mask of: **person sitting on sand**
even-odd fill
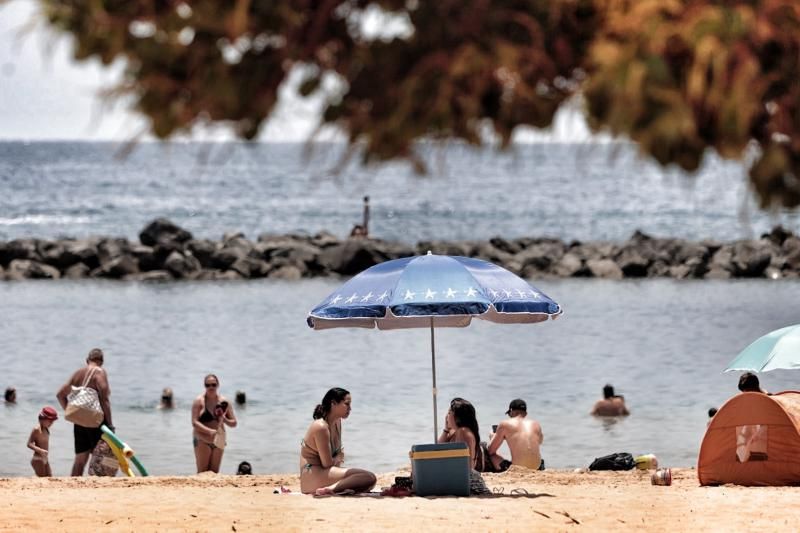
[[[497,426],[496,432],[490,436],[490,441],[487,452],[496,472],[502,472],[508,469],[512,464],[536,470],[544,470],[540,449],[543,439],[543,434],[541,426],[537,421],[527,418],[527,406],[525,401],[521,399],[515,399],[510,402],[509,407],[506,413],[510,418],[502,421]],[[505,459],[497,453],[504,440],[507,444],[511,453],[511,461]]]
[[[444,428],[437,440],[438,443],[462,442],[467,444],[469,451],[471,468],[480,472],[489,471],[494,471],[480,444],[479,429],[474,406],[468,401],[462,398],[454,398],[446,415]]]
[[[10,404],[15,404],[16,402],[16,389],[12,387],[7,387],[9,388],[6,388],[4,397],[5,399],[5,403]]]
[[[748,372],[744,372],[740,377],[738,385],[738,389],[742,392],[758,392],[768,394],[765,390],[760,387],[759,379],[754,373]]]
[[[173,392],[171,388],[165,387],[162,392],[160,404],[158,408],[161,409],[173,409],[174,405],[173,400]]]
[[[376,476],[367,470],[343,467],[344,455],[342,440],[342,420],[349,417],[352,401],[350,393],[346,390],[338,387],[327,391],[319,405],[314,409],[313,420],[301,441],[300,456],[300,485],[302,494],[326,495],[370,491],[377,481]]]
[[[626,416],[630,414],[625,404],[624,398],[615,394],[613,385],[606,384],[603,389],[604,399],[597,401],[590,414],[597,416]]]
[[[225,426],[236,427],[237,421],[233,408],[226,398],[218,394],[219,380],[215,374],[209,374],[204,379],[205,392],[195,399],[192,406],[193,443],[198,473],[208,471],[219,473],[221,462],[226,444],[226,437]]]
[[[40,412],[38,416],[38,425],[34,427],[29,437],[27,447],[33,450],[34,454],[31,460],[31,465],[35,473],[39,477],[52,477],[52,472],[49,463],[49,445],[50,427],[58,417],[56,410],[50,406],[45,406]]]

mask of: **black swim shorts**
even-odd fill
[[[74,443],[75,453],[78,454],[92,451],[100,440],[102,435],[102,430],[99,428],[88,428],[74,424]]]

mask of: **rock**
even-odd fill
[[[219,244],[213,241],[205,239],[201,240],[193,239],[185,242],[185,247],[200,263],[203,268],[212,268],[214,263],[214,255],[221,247]]]
[[[652,261],[643,256],[635,246],[626,246],[617,253],[615,261],[623,273],[625,277],[635,278],[646,277]]]
[[[266,262],[260,259],[249,257],[240,257],[230,266],[230,270],[236,271],[244,278],[261,278],[266,276],[273,268]]]
[[[546,271],[563,257],[565,253],[565,245],[560,241],[553,240],[548,242],[539,242],[533,243],[513,256],[514,260],[520,263],[524,269],[531,266],[540,271]]]
[[[164,263],[164,268],[177,278],[191,278],[201,271],[201,266],[199,262],[194,256],[188,255],[184,255],[174,250],[167,258]]]
[[[318,261],[320,265],[330,271],[345,275],[354,275],[372,266],[397,257],[401,254],[412,250],[406,246],[395,243],[386,243],[378,240],[362,238],[358,239],[349,239],[340,244],[326,248],[321,251]]]
[[[592,276],[600,278],[613,279],[619,280],[623,278],[623,272],[619,266],[611,259],[591,259],[585,263]]]
[[[61,276],[60,272],[54,267],[35,261],[24,259],[14,259],[9,264],[6,273],[6,279],[12,280],[35,279],[59,279]]]
[[[769,266],[771,259],[771,254],[767,246],[761,243],[756,243],[745,241],[734,244],[733,248],[732,265],[736,274],[742,277],[762,277],[765,269]]]
[[[35,239],[16,239],[6,243],[0,250],[0,265],[9,265],[12,261],[16,259],[38,261],[40,258],[37,252],[37,243]]]
[[[173,276],[169,271],[163,270],[150,270],[152,271],[134,273],[128,275],[123,278],[126,281],[149,282],[161,282],[174,280]]]
[[[131,274],[137,273],[139,270],[137,263],[134,258],[128,255],[123,255],[103,262],[99,267],[91,271],[90,276],[95,277],[118,279],[123,278]]]
[[[571,252],[567,252],[550,271],[560,277],[573,277],[586,275],[590,272],[584,267],[582,259],[577,255]]]
[[[476,247],[474,243],[466,241],[420,241],[416,247],[416,255],[425,255],[429,251],[434,254],[441,255],[472,257],[476,256]],[[413,252],[411,255],[415,255]]]
[[[275,269],[269,273],[269,278],[271,279],[294,280],[298,280],[302,278],[302,272],[295,266],[290,265],[286,265]]]
[[[86,265],[90,270],[99,267],[100,262],[96,245],[96,241],[92,240],[79,240],[75,241],[71,241],[64,244],[65,253],[73,254],[80,258],[80,262]]]
[[[164,218],[159,218],[149,223],[140,233],[139,237],[141,244],[149,246],[154,246],[160,243],[173,242],[184,243],[192,238],[192,234],[168,220]]]
[[[779,225],[772,228],[771,232],[761,235],[762,239],[767,239],[779,246],[780,246],[784,243],[786,239],[793,236],[792,232],[786,229],[781,225]]]
[[[78,279],[85,278],[89,276],[91,270],[86,264],[82,263],[76,263],[65,270],[63,277],[70,279]]]

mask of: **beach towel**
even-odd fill
[[[589,465],[589,470],[630,470],[634,468],[636,464],[631,453],[622,453],[615,453],[605,456],[597,458]]]

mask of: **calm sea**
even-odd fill
[[[144,145],[120,162],[110,144],[0,143],[0,238],[104,234],[134,237],[149,219],[165,215],[202,237],[219,238],[225,231],[242,230],[252,239],[260,232],[316,231],[326,229],[342,236],[360,216],[361,195],[372,196],[373,232],[381,237],[408,240],[533,235],[586,239],[625,239],[637,228],[663,236],[732,239],[756,235],[778,221],[798,232],[797,215],[764,216],[749,208],[740,170],[715,161],[689,187],[681,175],[663,174],[635,159],[629,148],[530,145],[504,156],[454,147],[431,152],[437,173],[419,179],[399,164],[367,170],[349,166],[338,176],[329,172],[340,156],[336,147],[326,147],[305,164],[299,146],[291,145]],[[349,463],[384,472],[407,464],[410,446],[433,439],[429,331],[310,330],[305,323],[306,312],[342,283],[332,278],[295,282],[251,281],[247,282],[151,284],[87,281],[0,283],[0,385],[18,388],[19,404],[0,408],[0,476],[31,475],[26,439],[42,405],[55,403],[55,392],[95,345],[105,349],[117,433],[131,444],[153,475],[194,473],[190,415],[191,400],[203,392],[203,376],[211,371],[219,376],[223,395],[245,390],[249,403],[237,412],[241,425],[231,431],[222,470],[231,474],[240,460],[250,460],[256,473],[296,472],[300,442],[314,406],[330,386],[343,386],[353,393],[353,412],[343,429]],[[482,434],[501,419],[510,399],[526,398],[531,416],[541,421],[545,436],[543,455],[550,468],[584,467],[595,457],[613,452],[655,453],[666,466],[694,465],[710,407],[720,405],[736,391],[737,375],[720,372],[735,355],[757,336],[797,321],[797,281],[711,281],[646,280],[617,282],[585,280],[532,280],[567,310],[557,321],[533,325],[495,325],[476,320],[469,328],[436,331],[440,425],[449,399],[461,395],[476,404]],[[611,424],[586,414],[608,381],[628,400],[632,416]],[[51,462],[55,475],[68,475],[72,458],[72,426],[60,419],[51,430]],[[761,376],[767,390],[797,388],[798,374],[780,370]],[[178,406],[170,412],[156,409],[162,387],[173,387]]]

